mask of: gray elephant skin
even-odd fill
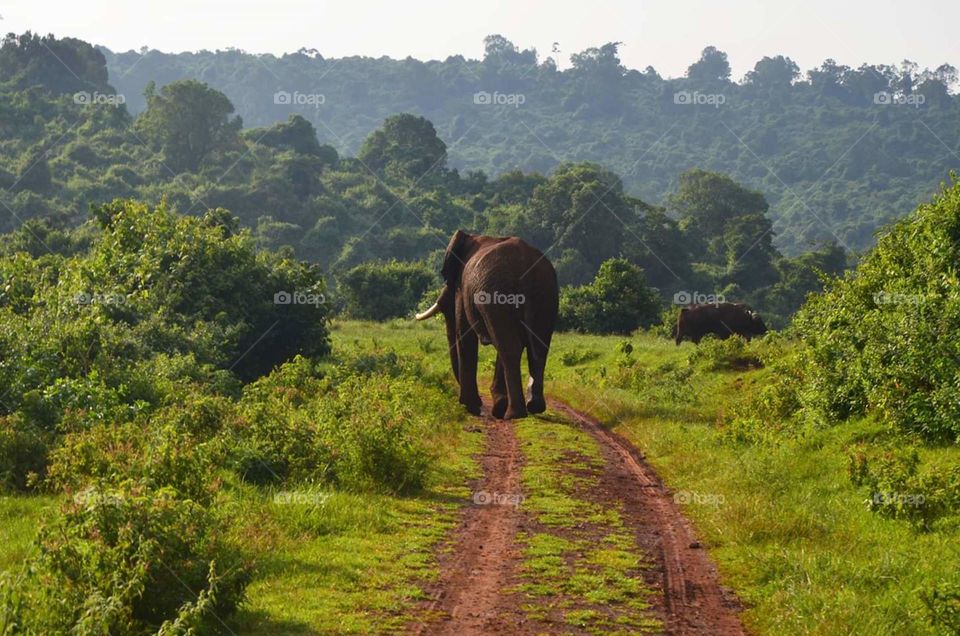
[[[545,367],[558,312],[559,292],[556,273],[553,266],[543,253],[517,237],[496,237],[472,235],[458,230],[452,237],[446,251],[441,272],[445,285],[434,305],[415,317],[421,321],[442,312],[445,320],[452,369],[460,387],[459,400],[474,416],[481,413],[481,400],[477,387],[478,344],[492,344],[497,352],[496,369],[491,387],[493,416],[502,419],[513,419],[547,410],[543,390]],[[521,359],[525,349],[527,353],[530,397],[525,401],[521,377]]]

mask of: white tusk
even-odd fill
[[[416,314],[415,318],[419,321],[424,320],[433,316],[439,311],[439,305],[437,301],[430,308],[425,311],[421,313]]]

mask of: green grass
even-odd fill
[[[734,587],[747,606],[743,619],[758,634],[933,634],[920,595],[941,580],[956,580],[960,569],[960,530],[947,526],[923,534],[904,521],[886,519],[866,509],[867,489],[852,485],[847,473],[847,448],[860,441],[881,439],[888,433],[870,420],[851,421],[773,445],[750,445],[728,441],[718,425],[733,406],[769,379],[770,370],[711,371],[706,364],[687,363],[694,346],[642,334],[629,338],[556,334],[549,362],[547,392],[591,413],[634,442],[678,496],[720,569],[724,584]],[[436,552],[469,498],[466,483],[479,470],[471,457],[482,445],[482,433],[438,425],[436,445],[445,455],[426,492],[410,498],[320,492],[315,504],[276,505],[269,491],[232,484],[236,533],[260,564],[237,627],[240,633],[359,633],[397,629],[416,615],[423,584],[437,575]],[[588,436],[549,413],[549,419],[524,419],[517,427],[528,462],[522,478],[528,499],[522,505],[537,517],[537,524],[521,536],[525,578],[521,592],[530,595],[529,612],[536,617],[536,597],[557,600],[554,620],[582,630],[628,631],[640,628],[646,591],[635,587],[633,570],[643,558],[621,527],[618,510],[605,510],[583,495],[593,479],[588,469],[571,476],[554,469],[572,453],[584,467],[597,466],[596,446]],[[381,325],[337,321],[332,332],[336,349],[384,347],[421,357],[429,370],[449,374],[446,339],[440,321],[395,321]],[[37,527],[57,506],[58,497],[46,496],[0,496],[0,571],[17,571],[30,552]],[[951,466],[960,462],[959,449],[922,447],[921,458],[930,465]],[[604,541],[590,540],[570,530],[570,518],[607,527]],[[625,601],[639,603],[615,617],[604,614],[601,606]],[[483,347],[480,369],[486,376],[492,368],[493,348]]]
[[[601,355],[575,367],[552,363],[548,394],[560,396],[611,424],[640,448],[680,501],[700,531],[727,584],[735,588],[748,607],[743,617],[751,631],[767,634],[937,634],[928,621],[920,594],[942,580],[955,580],[960,569],[960,533],[956,528],[927,533],[915,531],[905,522],[886,519],[866,509],[867,489],[853,486],[847,472],[847,448],[858,441],[885,434],[870,420],[851,421],[775,445],[734,444],[721,438],[717,419],[767,378],[768,370],[743,372],[699,370],[680,387],[689,395],[680,401],[666,401],[661,397],[677,390],[668,374],[653,374],[641,387],[625,391],[607,383],[615,373],[620,338],[560,335],[550,356],[558,360],[569,350],[595,350]],[[637,365],[653,369],[684,364],[694,345],[680,346],[647,336],[631,337]],[[958,448],[923,450],[924,458],[955,465],[960,459]]]
[[[34,549],[34,541],[40,521],[56,508],[57,498],[49,496],[28,496],[13,495],[9,496],[0,496],[0,572],[16,572],[22,565]]]
[[[465,431],[459,423],[437,422],[437,437],[430,442],[441,457],[427,490],[410,497],[339,493],[307,488],[287,489],[286,499],[295,503],[277,504],[275,494],[241,487],[237,511],[248,520],[242,539],[247,546],[258,546],[263,554],[257,577],[248,590],[248,602],[238,619],[240,634],[292,634],[377,633],[402,630],[410,621],[428,618],[417,602],[424,600],[423,585],[439,576],[437,556],[444,540],[457,523],[459,509],[470,501],[469,480],[478,475],[479,467],[472,457],[481,450],[483,433]],[[393,334],[384,328],[352,322],[350,328],[333,331],[335,351],[358,347],[366,350],[383,346],[408,354],[419,352],[415,339],[385,337]],[[438,365],[436,355],[425,360],[430,369]]]
[[[240,618],[240,633],[259,634],[281,634],[370,633],[401,629],[409,621],[417,616],[416,602],[423,599],[422,584],[437,576],[435,549],[456,521],[459,503],[445,501],[440,490],[431,495],[408,499],[369,495],[340,502],[334,519],[318,510],[291,513],[286,510],[267,511],[262,514],[278,517],[279,531],[270,543],[271,555],[262,562],[259,575],[248,591],[249,602]],[[321,520],[322,534],[309,530],[315,523],[310,514],[328,517]],[[447,497],[467,501],[466,493],[449,492]],[[367,523],[356,523],[357,517],[366,518]],[[341,527],[334,527],[337,521],[344,521]],[[301,507],[286,505],[281,508]]]
[[[597,442],[579,427],[549,411],[544,417],[522,419],[517,425],[517,433],[526,462],[522,471],[521,482],[525,497],[521,507],[532,515],[533,526],[519,537],[523,555],[519,569],[522,582],[516,591],[526,597],[522,606],[530,618],[549,623],[564,623],[593,634],[634,633],[659,630],[661,626],[650,613],[649,597],[652,593],[643,582],[643,570],[650,558],[637,547],[630,530],[625,527],[619,509],[605,505],[595,497],[604,465]]]

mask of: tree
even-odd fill
[[[661,305],[659,298],[646,284],[642,269],[624,259],[617,258],[606,261],[602,264],[593,282],[581,287],[565,288],[561,294],[559,325],[560,329],[594,333],[615,333],[628,334],[640,327],[647,327],[659,321]]]
[[[726,53],[719,50],[712,46],[704,48],[698,61],[689,66],[687,72],[687,77],[692,80],[703,82],[716,82],[718,81],[725,82],[730,80],[731,70]]]
[[[778,276],[773,264],[775,259],[779,256],[772,242],[773,236],[772,225],[769,219],[762,214],[748,214],[735,217],[727,223],[724,229],[723,239],[726,251],[727,278],[747,292],[775,282]]]
[[[681,230],[677,221],[669,217],[664,210],[638,202],[635,206],[641,210],[633,233],[629,234],[623,249],[624,256],[644,270],[646,279],[650,285],[663,291],[677,288],[680,284],[691,280],[691,263],[694,259],[689,242]]]
[[[769,206],[762,193],[746,189],[726,175],[693,168],[681,175],[677,192],[668,197],[669,206],[680,216],[682,229],[694,242],[702,242],[709,248],[710,256],[715,260],[723,260],[727,252],[721,247],[727,222],[738,216],[758,214],[765,215]]]
[[[496,70],[509,66],[530,67],[536,64],[537,60],[535,50],[530,49],[520,52],[517,46],[500,34],[487,35],[483,40],[485,53],[483,62],[485,67],[491,67]]]
[[[566,109],[583,109],[594,116],[611,117],[619,115],[624,109],[624,92],[625,84],[623,80],[626,70],[621,63],[618,54],[619,42],[610,42],[598,48],[594,47],[570,56],[573,67],[571,74],[574,79],[574,89],[563,102]]]
[[[763,291],[759,300],[765,308],[765,317],[772,317],[773,325],[784,324],[801,307],[809,293],[823,291],[823,276],[834,277],[840,275],[846,267],[847,257],[845,250],[835,242],[830,242],[822,247],[794,258],[779,258],[775,263],[779,280],[769,288]]]
[[[15,186],[15,190],[27,190],[38,193],[44,193],[50,189],[52,182],[52,177],[46,155],[30,153],[22,156],[18,166]]]
[[[762,88],[773,89],[789,88],[795,79],[799,77],[799,66],[789,58],[779,55],[772,58],[766,56],[756,63],[753,70],[748,72],[745,76],[746,83]]]
[[[604,81],[622,77],[625,71],[618,55],[618,50],[623,42],[609,42],[598,48],[593,47],[572,55],[570,59],[575,70],[585,75],[597,77]]]
[[[244,135],[248,140],[281,150],[291,150],[299,154],[312,155],[322,160],[323,164],[330,166],[335,166],[339,158],[336,149],[328,145],[321,145],[317,139],[316,131],[314,125],[298,114],[292,114],[286,122],[280,122],[268,128],[247,130]]]
[[[872,104],[877,93],[890,90],[896,83],[893,67],[881,67],[863,64],[856,69],[851,69],[846,72],[842,79],[844,86],[854,98],[859,98],[863,103]]]
[[[841,97],[845,94],[842,86],[845,76],[850,70],[849,66],[839,65],[832,59],[826,59],[818,69],[812,69],[807,72],[807,76],[811,86],[817,90],[821,94],[834,97]]]
[[[344,297],[346,312],[353,317],[361,319],[381,321],[406,315],[414,310],[426,291],[438,281],[436,276],[424,263],[405,263],[393,261],[388,263],[376,262],[363,263],[349,270],[339,280],[340,290]]]
[[[546,183],[536,188],[530,201],[528,214],[530,226],[534,228],[533,242],[544,249],[553,246],[558,250],[573,249],[580,253],[591,267],[597,267],[604,261],[619,254],[623,243],[628,236],[625,225],[634,222],[635,212],[625,198],[619,177],[594,163],[562,164]]]
[[[373,132],[364,142],[358,155],[358,159],[371,170],[381,175],[395,180],[416,181],[424,179],[430,172],[443,170],[446,166],[446,145],[438,136],[432,123],[425,118],[405,113],[387,118],[381,128]]]
[[[196,171],[212,153],[234,147],[238,140],[238,133],[243,126],[240,117],[229,117],[235,111],[233,106],[224,94],[196,80],[179,80],[166,85],[158,91],[152,81],[146,88],[147,109],[136,120],[136,128],[163,153],[166,165],[175,172]]]

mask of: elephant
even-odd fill
[[[474,235],[458,230],[452,237],[446,250],[441,271],[445,284],[433,306],[415,317],[421,321],[440,313],[444,315],[452,370],[459,384],[459,401],[471,414],[480,415],[482,402],[477,388],[478,344],[493,345],[497,352],[494,378],[491,387],[493,416],[500,419],[514,419],[546,411],[546,403],[543,392],[546,361],[558,314],[559,290],[555,269],[543,253],[517,237],[497,237]],[[525,402],[521,376],[521,358],[524,348],[527,353],[530,399]]]

